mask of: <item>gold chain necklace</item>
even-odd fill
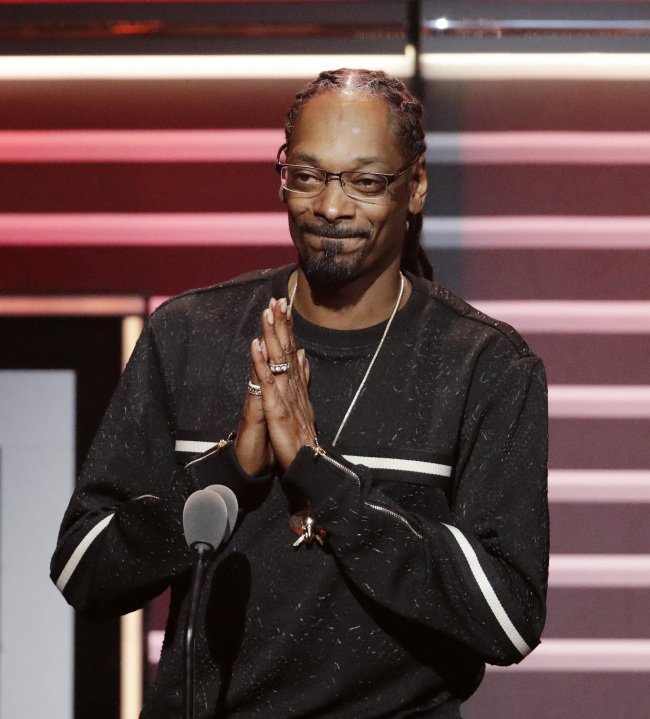
[[[363,389],[375,362],[381,350],[400,305],[403,296],[405,285],[405,276],[400,272],[400,288],[396,303],[383,333],[382,337],[372,358],[364,376],[349,406],[334,438],[331,444],[335,446],[348,419]],[[290,297],[289,310],[291,313],[298,284],[298,276],[296,273],[296,282]]]

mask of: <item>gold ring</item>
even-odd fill
[[[255,396],[258,396],[262,395],[261,385],[256,384],[251,381],[248,382],[247,391],[248,393]]]

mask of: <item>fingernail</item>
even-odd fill
[[[287,308],[287,302],[286,298],[282,298],[279,302],[281,312],[286,314]]]
[[[273,313],[271,309],[266,309],[265,312],[267,319],[268,323],[271,325],[275,324],[274,323],[274,318]]]
[[[278,301],[274,298],[273,297],[270,301],[270,308],[273,309],[274,309],[277,302]]]

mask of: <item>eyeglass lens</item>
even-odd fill
[[[317,196],[323,189],[327,180],[327,175],[324,171],[314,168],[294,166],[284,166],[282,170],[282,181],[287,190],[302,194],[306,196]],[[341,172],[341,184],[344,191],[348,196],[358,199],[379,198],[383,197],[386,193],[388,183],[386,178],[381,175],[353,171]]]

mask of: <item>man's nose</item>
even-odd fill
[[[330,177],[328,182],[318,196],[314,198],[314,214],[321,216],[329,221],[333,221],[341,217],[351,217],[354,213],[354,201],[344,191],[339,177]]]

